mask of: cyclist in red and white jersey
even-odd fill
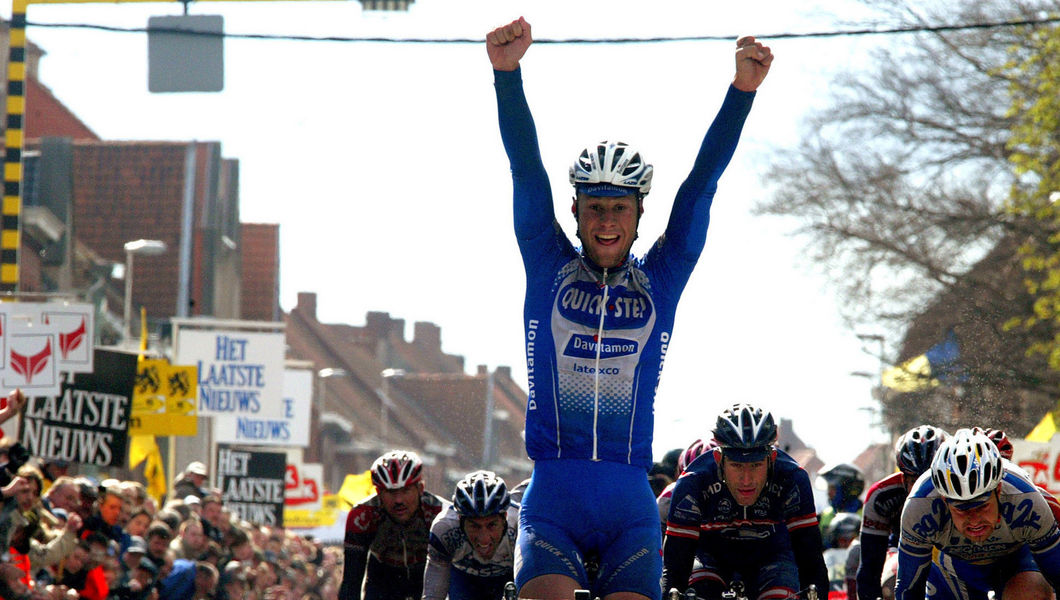
[[[678,456],[675,477],[679,477],[696,458],[705,452],[711,451],[718,446],[714,440],[707,440],[697,439]],[[659,510],[662,531],[665,535],[666,525],[666,520],[669,510],[676,481],[673,481],[662,490],[657,498],[657,503]]]
[[[929,469],[936,450],[949,435],[944,430],[930,425],[919,425],[900,436],[895,445],[895,459],[898,471],[878,481],[870,487],[865,501],[860,536],[860,564],[857,570],[856,596],[861,600],[875,600],[882,597],[881,577],[890,547],[897,547],[901,524],[901,513],[910,490],[920,475]]]
[[[381,455],[371,466],[371,477],[377,493],[353,506],[347,518],[344,548],[344,572],[338,600],[361,600],[363,591],[363,600],[402,600],[421,597],[430,525],[448,502],[426,491],[422,479],[422,461],[415,452],[397,450]]]

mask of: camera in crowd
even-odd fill
[[[29,451],[22,445],[16,442],[7,449],[7,462],[0,464],[0,487],[5,487],[11,483],[13,479],[17,476],[17,472],[31,457]]]

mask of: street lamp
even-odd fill
[[[156,256],[166,252],[167,246],[165,242],[158,240],[140,239],[124,243],[124,250],[126,254],[124,301],[123,310],[123,325],[124,329],[123,340],[126,344],[134,337],[132,326],[132,295],[134,255],[151,256]]]
[[[320,369],[317,374],[320,381],[320,403],[322,412],[326,410],[327,408],[326,380],[333,377],[344,377],[349,375],[349,372],[341,368],[333,368],[329,367]]]
[[[381,435],[381,439],[384,450],[388,445],[388,408],[392,405],[389,394],[390,390],[389,381],[391,377],[400,377],[406,375],[406,371],[402,369],[387,368],[380,372],[382,379],[381,410],[381,425],[380,429]]]

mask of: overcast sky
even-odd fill
[[[28,36],[47,52],[39,71],[42,81],[103,139],[220,140],[226,157],[240,160],[242,221],[281,224],[281,306],[292,309],[299,291],[316,292],[321,321],[361,325],[367,311],[385,311],[408,322],[431,321],[441,326],[444,351],[465,356],[469,373],[479,364],[510,365],[517,380],[525,381],[521,322],[523,274],[512,230],[509,172],[497,130],[492,75],[483,45],[289,41],[226,39],[223,93],[148,94],[146,35],[31,26]],[[769,194],[769,160],[799,141],[804,114],[825,104],[832,75],[864,62],[866,48],[890,41],[881,36],[769,40],[777,59],[757,98],[738,150],[716,196],[706,250],[682,298],[656,404],[656,456],[708,433],[718,412],[735,401],[751,401],[795,422],[795,431],[828,462],[847,461],[884,434],[870,425],[871,382],[850,372],[878,372],[879,362],[862,349],[857,333],[843,327],[819,269],[800,255],[801,242],[787,236],[794,223],[750,216],[749,207]],[[612,45],[538,44],[523,60],[524,76],[561,222],[573,234],[567,166],[585,144],[609,137],[633,143],[656,168],[635,252],[641,255],[662,231],[675,193],[732,77],[736,35],[834,30],[865,15],[849,1],[727,3],[687,1],[418,0],[406,14],[366,14],[357,2],[193,2],[191,14],[223,14],[228,33],[324,36],[483,38],[488,30],[524,14],[538,39],[727,35],[728,40]],[[182,5],[175,3],[30,6],[30,23],[89,23],[138,28],[151,16],[180,14]]]

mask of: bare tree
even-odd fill
[[[1010,66],[1015,57],[1033,51],[1029,28],[1005,25],[930,32],[939,25],[1001,23],[1060,14],[1058,0],[965,2],[957,0],[926,4],[915,0],[864,0],[879,12],[881,26],[919,27],[925,31],[891,36],[891,43],[872,54],[871,67],[845,73],[834,82],[831,104],[808,119],[804,144],[779,155],[770,172],[775,191],[770,199],[756,207],[758,214],[788,217],[796,222],[795,232],[805,238],[807,255],[826,272],[840,294],[846,320],[852,327],[869,325],[886,330],[890,339],[905,337],[892,362],[924,352],[948,330],[959,326],[979,356],[967,356],[969,394],[958,395],[973,401],[986,386],[994,390],[1057,392],[1056,378],[1042,373],[1043,362],[1026,356],[1024,350],[1036,340],[1053,336],[1053,328],[1042,326],[1013,331],[1003,324],[1032,309],[1033,301],[1022,287],[1018,250],[1023,239],[1049,236],[1039,221],[1009,210],[1010,193],[1016,183],[1009,144],[1017,118],[1010,114],[1014,89],[1029,93],[1034,84]],[[931,311],[931,326],[912,336],[914,319]]]

